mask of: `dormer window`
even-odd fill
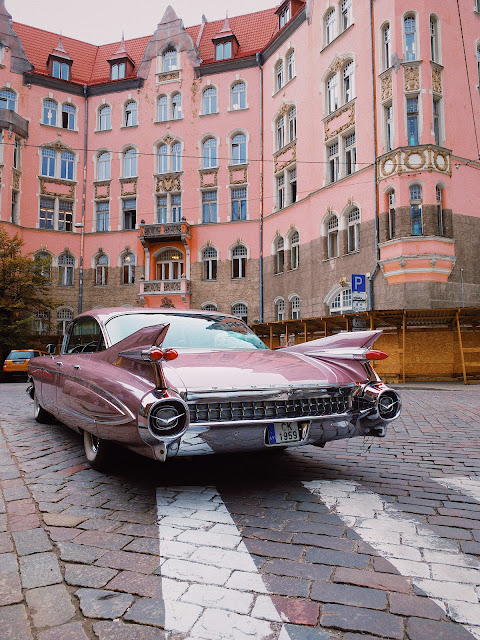
[[[57,61],[59,60],[53,60],[52,67],[52,77],[57,78],[64,80],[69,80],[70,65],[68,63]]]
[[[69,81],[71,76],[71,66],[73,62],[65,50],[61,36],[60,38],[57,47],[48,55],[47,65],[50,71],[50,75],[55,78]]]
[[[111,79],[112,81],[122,79],[124,79],[126,75],[126,63],[124,62],[119,62],[121,63],[116,63],[111,65]]]
[[[178,56],[177,51],[173,48],[172,48],[165,51],[163,55],[163,71],[166,72],[178,69]]]
[[[127,51],[123,34],[118,48],[111,58],[107,61],[110,65],[110,81],[116,81],[124,79],[129,75],[130,75],[134,68],[134,63]]]
[[[239,48],[239,43],[235,35],[232,31],[229,24],[228,15],[227,15],[223,24],[222,28],[212,40],[215,47],[215,61],[221,61],[230,59],[235,56]]]
[[[282,29],[285,25],[290,19],[291,15],[290,14],[290,4],[287,4],[284,9],[283,9],[279,15],[279,29]]]
[[[216,44],[216,61],[232,58],[232,39],[221,43]]]

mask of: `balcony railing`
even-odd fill
[[[177,222],[175,223],[164,223],[145,225],[143,227],[143,237],[144,241],[153,241],[166,240],[171,241],[175,239],[181,240],[190,235],[190,225],[185,222]]]
[[[28,121],[11,109],[0,108],[0,129],[4,129],[9,130],[21,137],[26,138],[28,137]]]
[[[139,295],[156,295],[169,293],[170,294],[189,294],[190,281],[183,278],[178,280],[163,280],[141,281]]]

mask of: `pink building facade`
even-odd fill
[[[459,6],[422,0],[343,0],[335,2],[288,0],[270,10],[186,28],[169,6],[152,36],[97,47],[13,21],[0,0],[0,225],[24,238],[27,251],[39,252],[51,261],[52,294],[62,305],[36,320],[36,329],[62,332],[69,319],[80,310],[112,305],[214,309],[246,318],[250,323],[346,312],[356,308],[352,293],[352,274],[366,274],[369,309],[430,308],[480,304],[480,12],[476,0],[460,0]]]

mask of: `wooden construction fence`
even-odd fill
[[[375,343],[375,347],[390,354],[388,359],[375,362],[375,368],[384,381],[401,382],[416,380],[462,380],[466,384],[480,382],[480,307],[464,308],[413,310],[384,310],[264,323],[257,323],[252,326],[253,331],[271,348],[308,341],[343,331],[366,329],[382,329],[383,333]]]

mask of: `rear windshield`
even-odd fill
[[[247,327],[243,321],[237,318],[229,316],[174,314],[145,314],[137,313],[114,317],[106,323],[106,329],[113,345],[143,328],[157,325],[170,324],[168,332],[162,345],[163,348],[205,348],[241,350],[268,349],[261,339]]]
[[[9,360],[22,360],[29,359],[33,357],[33,352],[31,351],[11,351],[7,358]]]

